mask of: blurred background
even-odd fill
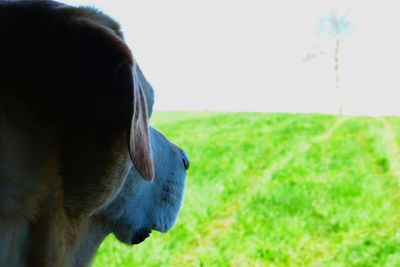
[[[145,74],[156,90],[156,110],[151,123],[172,141],[185,149],[191,160],[184,203],[175,227],[167,234],[153,232],[151,238],[134,247],[125,246],[110,235],[101,246],[94,260],[94,266],[349,266],[400,266],[400,120],[399,89],[400,35],[397,2],[387,0],[375,1],[341,0],[333,1],[308,0],[296,1],[237,0],[167,1],[139,0],[124,1],[94,0],[64,0],[72,5],[95,5],[121,23],[126,39]]]
[[[321,21],[336,10],[338,18],[345,17],[351,25],[340,38],[339,65],[344,112],[348,114],[363,114],[376,115],[400,113],[397,97],[400,83],[396,68],[400,58],[399,46],[400,42],[398,27],[400,19],[397,13],[397,2],[388,0],[376,1],[341,0],[331,1],[305,0],[300,1],[222,0],[187,1],[179,0],[162,1],[142,0],[129,1],[85,0],[68,0],[64,2],[76,5],[92,5],[98,7],[121,23],[128,42],[145,73],[157,90],[156,108],[160,110],[222,110],[226,111],[311,112],[338,113],[334,63],[335,37],[321,28]]]

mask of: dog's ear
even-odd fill
[[[94,78],[95,82],[101,81],[104,84],[108,84],[105,80],[108,75],[114,73],[108,81],[117,93],[123,97],[124,113],[129,115],[131,124],[128,130],[128,149],[131,159],[141,175],[147,180],[152,180],[154,173],[154,166],[152,158],[151,147],[148,123],[148,117],[145,96],[140,84],[140,78],[137,74],[137,65],[123,39],[122,33],[117,23],[97,10],[89,8],[82,9],[68,8],[62,11],[69,16],[73,16],[75,21],[79,24],[79,29],[85,32],[77,42],[82,50],[83,44],[88,44],[87,49],[83,49],[85,52],[85,57],[90,59],[85,61],[90,63],[90,67],[80,63],[82,69],[90,69],[89,73],[95,73]],[[94,75],[92,74],[86,74],[86,78]],[[93,42],[98,38],[98,42]],[[90,31],[86,30],[90,27]]]
[[[134,79],[126,80],[125,88],[128,92],[133,92],[133,112],[131,126],[129,134],[129,150],[130,156],[135,166],[141,175],[147,180],[151,181],[154,176],[154,165],[152,157],[150,138],[149,132],[147,108],[144,94],[140,79],[137,72],[138,68],[136,62],[133,63],[133,68],[123,67],[127,69],[120,71],[126,71],[125,75],[130,75]]]

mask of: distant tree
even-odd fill
[[[334,67],[336,78],[336,88],[338,97],[339,105],[339,112],[342,116],[343,112],[343,96],[342,91],[340,86],[339,65],[339,50],[341,41],[344,36],[348,36],[352,35],[354,27],[349,18],[350,11],[343,15],[339,15],[336,10],[332,10],[330,14],[320,19],[319,24],[319,32],[327,35],[335,40],[335,47],[333,55],[334,61]],[[321,50],[317,53],[308,53],[303,60],[305,62],[310,61],[318,55],[324,55],[328,54]]]

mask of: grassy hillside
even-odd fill
[[[271,266],[400,266],[400,118],[341,117],[322,115],[300,115],[241,113],[157,113],[153,119],[153,125],[186,150],[191,158],[191,167],[188,175],[186,195],[182,211],[174,229],[167,234],[153,233],[151,238],[138,246],[130,247],[118,243],[111,235],[101,247],[94,261],[94,266]]]

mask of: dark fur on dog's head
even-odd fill
[[[147,179],[151,179],[154,174],[150,156],[149,145],[140,147],[141,140],[148,138],[148,130],[140,125],[146,124],[147,119],[145,111],[145,103],[138,88],[134,83],[132,68],[136,65],[129,49],[125,43],[119,25],[114,21],[97,10],[88,8],[74,8],[50,1],[21,1],[13,11],[11,2],[1,15],[2,23],[6,23],[0,47],[4,76],[10,80],[10,89],[25,88],[20,97],[33,98],[38,98],[36,103],[47,105],[52,112],[47,112],[41,107],[41,115],[50,116],[50,122],[56,122],[72,114],[73,118],[67,118],[83,125],[90,123],[98,127],[102,124],[111,122],[120,127],[127,127],[131,134],[130,148],[136,147],[136,152],[131,154],[140,171]],[[134,158],[137,153],[147,156],[140,161]],[[22,86],[14,83],[19,77],[23,74]],[[41,93],[45,94],[48,99],[43,100],[37,96],[43,97]],[[14,23],[12,31],[8,31],[10,23]],[[40,89],[36,84],[42,84]],[[7,2],[2,3],[6,6]]]
[[[87,262],[103,238],[113,230],[110,221],[117,220],[107,212],[102,215],[101,211],[116,201],[116,197],[124,192],[124,198],[135,198],[135,205],[141,205],[137,198],[138,190],[121,190],[132,165],[135,171],[134,177],[140,177],[150,180],[155,176],[152,147],[159,147],[153,142],[161,142],[168,152],[177,155],[169,166],[179,169],[177,178],[165,175],[166,179],[184,179],[182,159],[184,153],[161,137],[151,143],[148,122],[152,107],[152,89],[144,78],[123,38],[122,30],[115,21],[94,8],[75,8],[56,2],[44,0],[28,0],[22,1],[0,0],[0,237],[0,265],[18,266],[27,261],[36,266],[79,266]],[[169,209],[165,226],[158,227],[157,223],[145,222],[140,223],[156,229],[169,229],[179,209],[183,186],[179,186],[173,208]],[[130,220],[129,227],[135,228],[131,212],[118,221]],[[161,214],[163,209],[150,208]],[[146,189],[146,193],[159,191]],[[162,218],[157,214],[150,218]],[[174,164],[179,157],[179,165]],[[144,201],[149,202],[148,195]]]
[[[86,138],[92,146],[107,145],[119,135],[127,134],[126,138],[132,159],[142,175],[149,180],[154,176],[150,149],[146,110],[142,92],[134,83],[132,68],[136,67],[130,51],[123,40],[121,31],[117,23],[97,10],[68,7],[58,3],[47,1],[3,1],[0,8],[1,28],[0,56],[2,60],[1,67],[2,78],[1,98],[4,116],[13,117],[12,121],[19,127],[27,130],[53,126],[59,137],[68,143],[64,154],[68,157],[70,149],[78,139]],[[81,178],[66,171],[65,176],[70,176],[65,184],[67,195],[70,190],[77,191],[81,185]],[[65,160],[68,164],[65,169],[71,170],[69,165],[73,162],[76,154]],[[85,136],[75,136],[76,129],[85,131]],[[18,107],[8,105],[15,102],[24,103]],[[97,186],[98,181],[94,180],[87,186]],[[85,191],[79,202],[88,197]],[[79,186],[75,186],[74,179]]]

